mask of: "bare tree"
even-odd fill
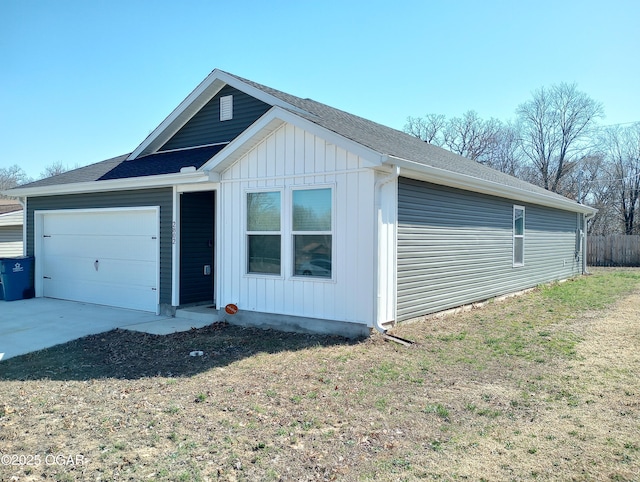
[[[603,154],[595,151],[575,161],[575,167],[566,174],[563,181],[563,195],[569,198],[573,199],[582,204],[590,204],[591,194],[597,189],[599,180],[608,177],[608,167]]]
[[[444,145],[452,151],[465,157],[485,164],[490,162],[493,152],[496,148],[499,137],[502,127],[502,123],[498,120],[493,118],[485,121],[478,116],[477,112],[471,110],[464,113],[462,117],[455,117],[449,120],[443,133],[444,137]]]
[[[19,185],[24,184],[31,181],[24,170],[16,164],[6,168],[0,168],[0,191],[8,190]],[[7,197],[0,195],[0,198]]]
[[[589,221],[588,228],[588,235],[607,236],[613,234],[617,234],[621,232],[617,211],[614,198],[614,191],[610,183],[606,182],[596,181],[588,196],[588,204],[598,210],[597,214]]]
[[[605,130],[603,136],[603,146],[610,164],[611,181],[613,185],[614,197],[622,227],[623,233],[628,235],[640,233],[638,214],[640,210],[640,122],[625,128],[614,126]]]
[[[603,116],[603,105],[593,100],[585,93],[578,90],[576,84],[561,83],[547,88],[543,87],[534,92],[532,99],[520,105],[516,110],[520,127],[522,151],[534,166],[537,182],[546,189],[563,194],[563,180],[579,160],[588,153],[597,120]]]
[[[510,122],[501,125],[499,130],[495,134],[495,140],[489,153],[485,156],[486,160],[484,163],[490,167],[513,176],[518,177],[522,177],[522,155],[519,142],[519,133]]]
[[[443,134],[446,124],[446,116],[439,114],[428,114],[423,117],[408,117],[404,129],[405,132],[431,144],[442,146],[443,142]]]
[[[45,167],[44,171],[40,175],[40,179],[42,179],[50,177],[61,174],[68,171],[70,169],[61,162],[55,162]]]
[[[594,207],[599,211],[589,220],[588,235],[609,235],[620,231],[618,223],[614,198],[614,188],[611,178],[610,164],[603,152],[595,152],[578,161],[577,167],[567,174],[564,181],[565,190],[564,195],[581,203]]]
[[[405,132],[429,143],[443,147],[463,156],[512,175],[517,175],[520,168],[519,149],[517,132],[511,124],[504,124],[496,119],[482,120],[475,111],[469,110],[461,117],[455,117],[448,120],[444,115],[436,114],[428,114],[423,117],[408,117],[404,128]]]

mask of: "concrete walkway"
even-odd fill
[[[35,298],[26,300],[0,301],[0,361],[12,357],[53,346],[92,334],[102,333],[117,328],[154,334],[163,335],[202,327],[212,323],[215,319],[192,319],[158,316],[150,313],[90,304],[44,298]]]

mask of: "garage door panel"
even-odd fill
[[[85,280],[81,284],[49,280],[44,280],[44,288],[49,298],[53,298],[97,304],[106,304],[110,306],[119,306],[110,302],[108,303],[104,300],[128,300],[124,308],[139,310],[144,311],[149,311],[149,306],[156,303],[156,292],[141,287],[131,286],[123,286],[119,287],[109,283],[102,283],[98,281],[89,281]]]
[[[156,263],[151,261],[143,261],[115,260],[105,259],[99,260],[97,270],[95,266],[95,259],[91,258],[68,257],[60,256],[52,260],[48,258],[43,266],[43,272],[45,279],[49,278],[67,282],[99,281],[106,283],[146,286],[150,289],[155,287],[154,279],[156,270]]]
[[[98,213],[59,213],[46,215],[43,226],[45,235],[77,235],[88,234],[98,236],[118,235],[122,234],[135,235],[154,235],[157,228],[157,221],[148,217],[148,211],[140,210],[134,210],[127,212],[119,211],[105,211]]]
[[[59,256],[85,258],[93,258],[92,263],[97,259],[105,258],[114,259],[156,261],[155,250],[157,242],[150,236],[97,236],[79,235],[75,236],[69,235],[55,235],[44,239],[46,252],[51,256]]]
[[[159,213],[158,208],[152,207],[143,209],[99,210],[88,212],[68,211],[42,214],[43,231],[40,246],[41,253],[35,253],[42,277],[42,296],[156,312],[158,304],[159,256],[159,241],[158,237]]]

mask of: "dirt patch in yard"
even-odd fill
[[[221,324],[181,334],[162,337],[117,330],[0,363],[0,480],[350,480],[640,480],[640,314],[640,270],[598,270],[595,275],[534,292],[462,314],[399,326],[394,333],[417,342],[410,349],[376,337],[359,341],[246,329]],[[193,350],[203,350],[203,356],[190,357]]]

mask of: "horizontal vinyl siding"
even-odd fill
[[[10,257],[21,256],[23,253],[23,229],[22,224],[18,226],[0,226],[0,258],[5,257]]]
[[[11,213],[0,214],[0,228],[5,227],[12,226],[10,227],[22,226],[23,222],[23,211],[21,210],[10,212]]]
[[[34,197],[28,199],[27,236],[27,255],[34,255],[34,211],[40,210],[81,209],[152,206],[160,206],[160,304],[171,304],[172,268],[172,212],[173,192],[171,188],[94,193],[54,196]]]
[[[271,106],[232,87],[226,85],[220,92],[199,111],[159,150],[162,151],[231,141],[267,111]],[[220,97],[233,94],[233,119],[220,122]]]
[[[570,277],[580,273],[580,259],[575,257],[577,219],[577,214],[525,204],[525,266],[512,267],[512,229],[513,203],[508,200],[401,178],[399,183],[398,228],[398,320],[404,320],[524,289],[548,281]]]

